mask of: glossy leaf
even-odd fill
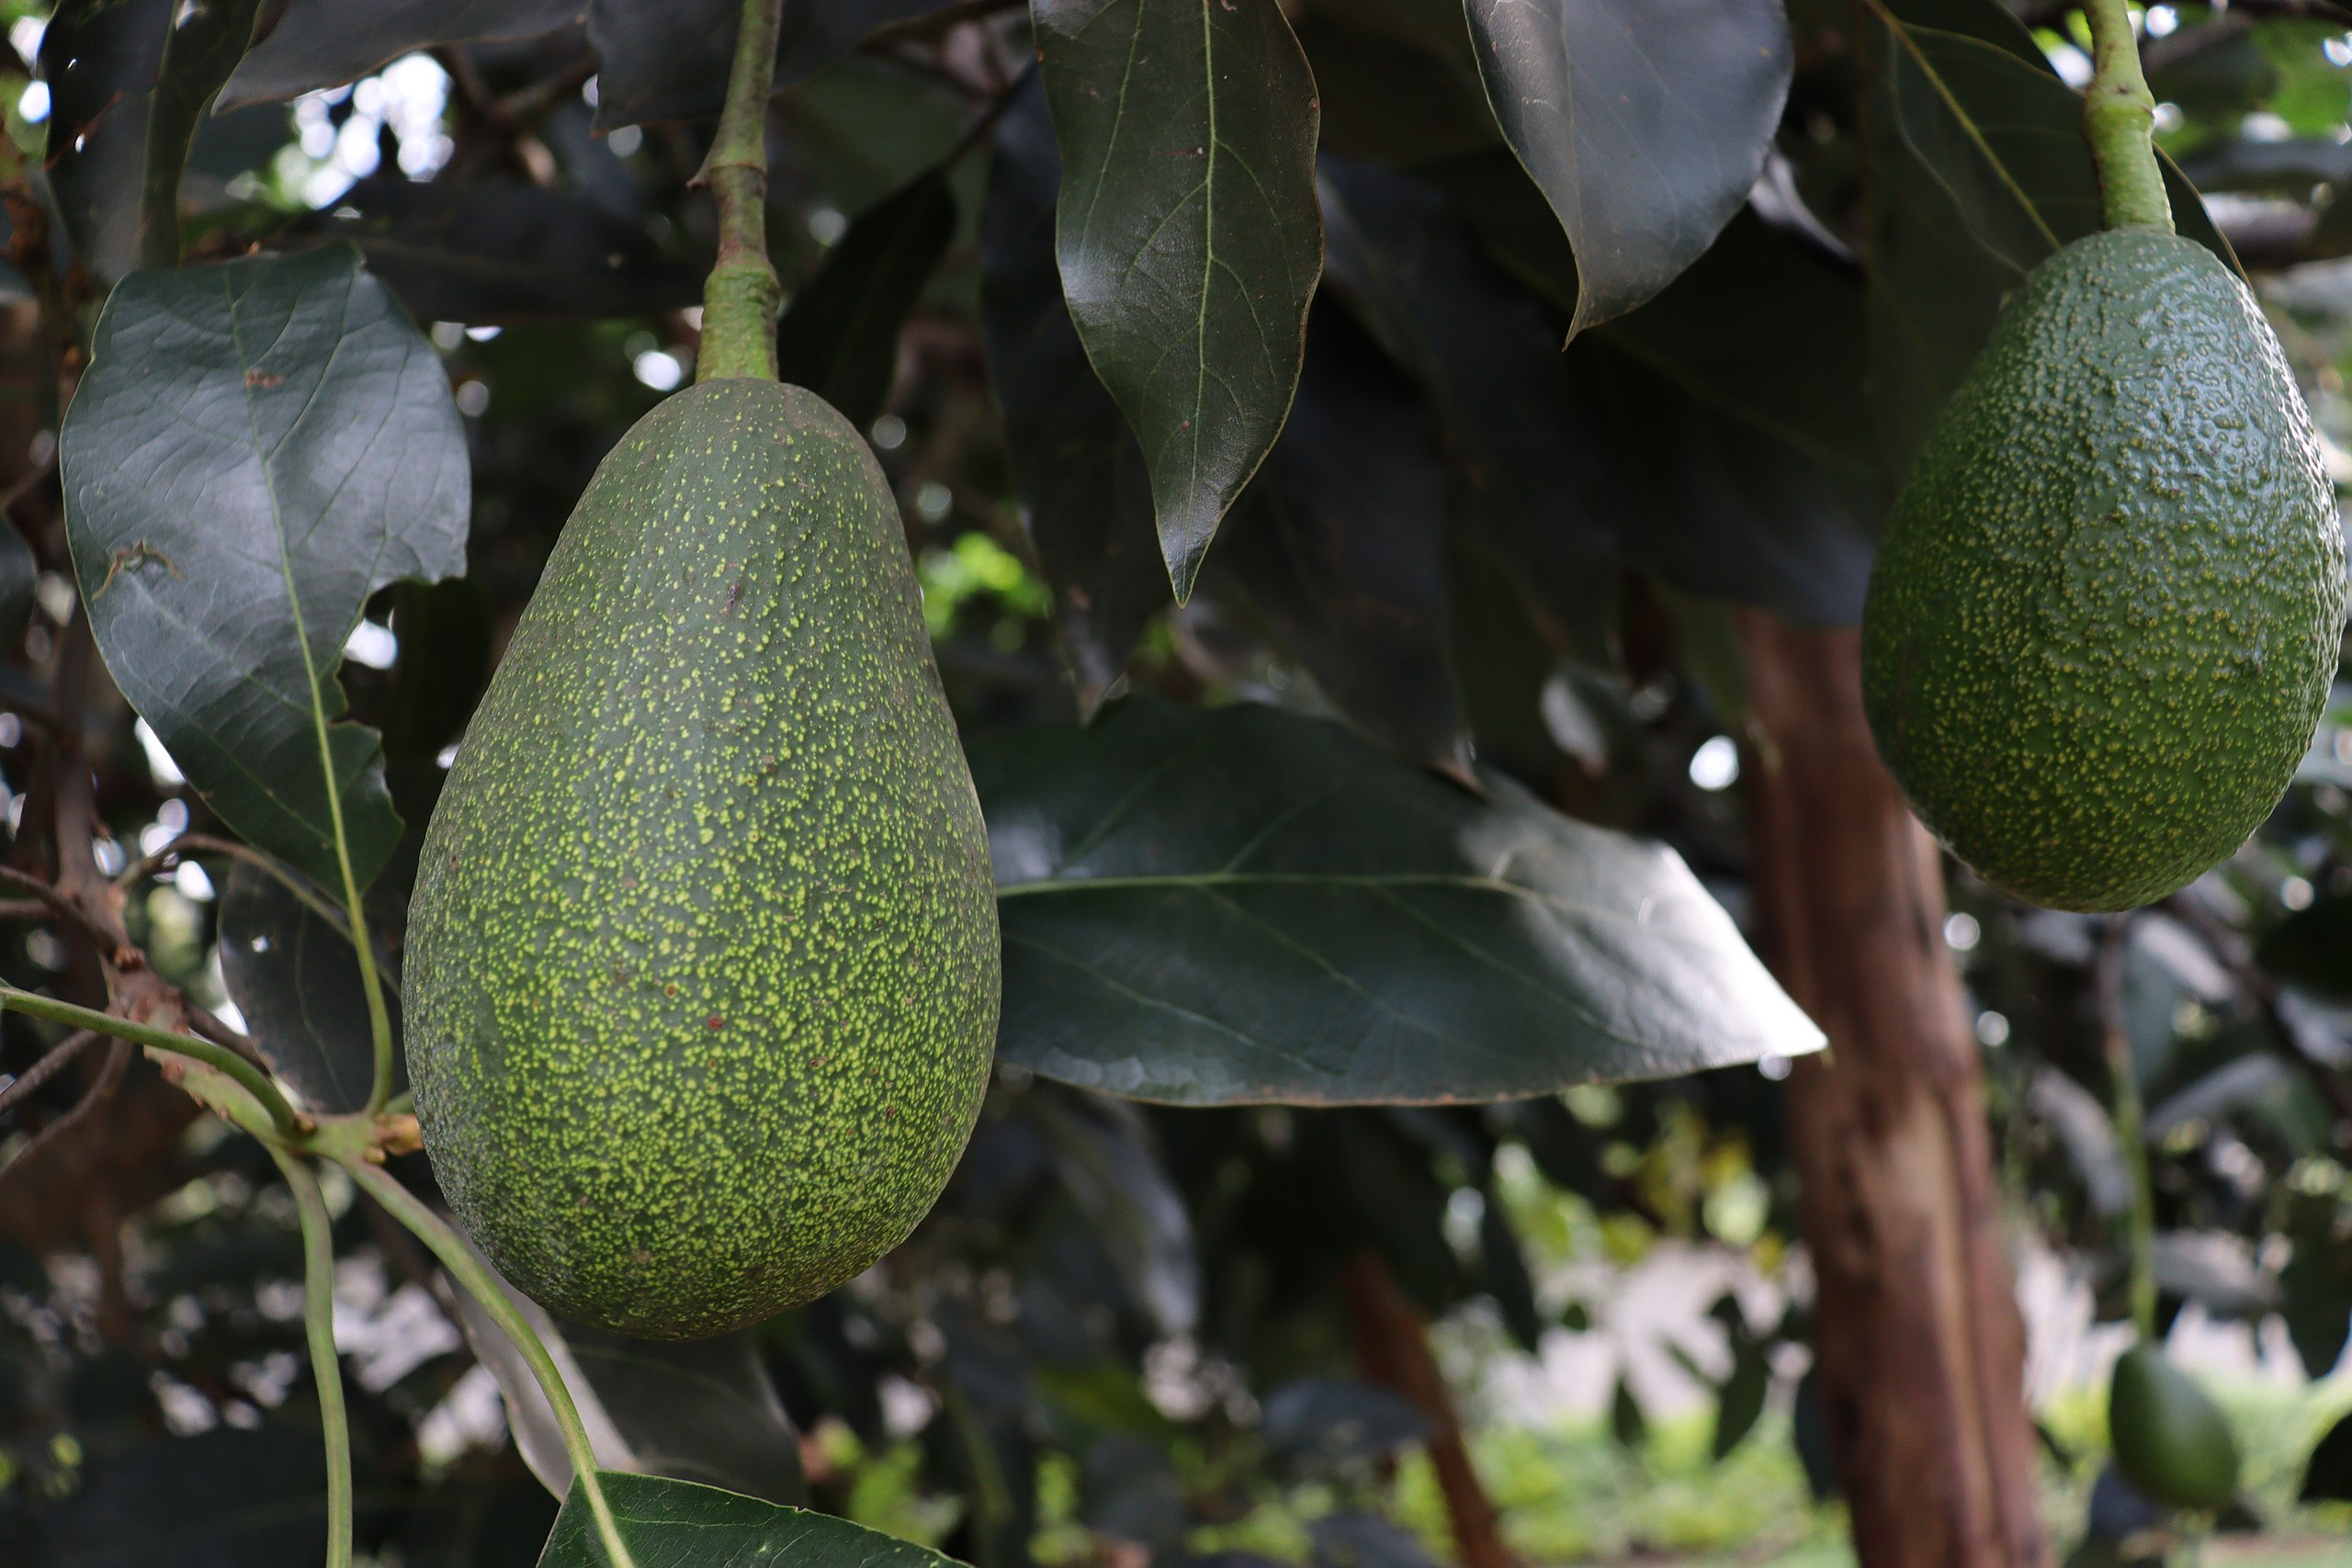
[[[1035,0],[1033,9],[1046,88],[1064,163],[1056,250],[1069,307],[1091,361],[1139,438],[1151,484],[1159,543],[1177,600],[1185,600],[1220,521],[1274,445],[1300,376],[1306,310],[1323,265],[1323,236],[1313,181],[1318,116],[1312,75],[1276,0]]]
[[[741,0],[587,0],[588,28],[600,64],[596,127],[600,130],[645,122],[716,118],[721,106],[740,22]],[[797,0],[784,8],[775,82],[780,91],[835,59],[873,30],[938,9],[950,0]]]
[[[1793,55],[1781,0],[1467,0],[1467,12],[1490,104],[1513,150],[1547,198],[1574,250],[1579,287],[1570,333],[1631,311],[1660,290],[1706,249],[1757,182],[1787,96]]]
[[[989,819],[1007,963],[1000,1051],[1005,1060],[1094,1090],[1171,1103],[1449,1103],[1532,1096],[1583,1081],[1657,1077],[1819,1047],[1821,1036],[1770,980],[1724,914],[1670,850],[1556,816],[1499,775],[1486,775],[1487,799],[1390,759],[1336,727],[1252,705],[1204,712],[1138,700],[1118,705],[1085,730],[1029,730],[972,749],[974,773]]]
[[[1229,526],[1228,560],[1252,602],[1335,705],[1370,737],[1402,757],[1468,778],[1470,761],[1461,707],[1449,667],[1444,543],[1449,489],[1431,416],[1411,385],[1345,315],[1326,305],[1315,312],[1298,403],[1260,482]]]
[[[135,275],[118,288],[97,326],[93,361],[64,423],[60,446],[70,545],[98,646],[119,684],[216,812],[247,839],[330,887],[342,887],[338,827],[360,886],[382,866],[400,833],[373,732],[336,721],[345,706],[337,674],[343,646],[370,593],[401,580],[460,573],[469,510],[466,449],[439,357],[347,246],[286,257],[254,257],[198,269]]]
[[[701,272],[664,255],[642,227],[574,194],[513,182],[419,183],[395,175],[363,180],[310,222],[312,231],[356,243],[369,265],[418,320],[488,323],[534,320],[630,316],[694,304],[701,299]]]
[[[1149,616],[1169,602],[1168,581],[1153,530],[1151,498],[1141,450],[1117,406],[1094,376],[1065,304],[1054,252],[1054,209],[1061,166],[1041,86],[1032,83],[1001,118],[981,222],[981,322],[991,383],[1002,414],[1026,527],[1052,594],[1062,649],[1075,680],[1081,715],[1091,716],[1117,680]]]
[[[839,1518],[681,1481],[605,1472],[600,1478],[622,1538],[639,1568],[939,1568],[955,1561],[924,1548]],[[568,1494],[538,1568],[609,1568],[589,1506],[576,1483]]]
[[[761,1354],[757,1330],[744,1330],[695,1341],[650,1341],[628,1338],[570,1322],[560,1323],[501,1280],[510,1302],[546,1344],[579,1413],[600,1469],[716,1486],[786,1506],[806,1501],[797,1435],[783,1409]],[[456,1292],[460,1325],[478,1359],[497,1382],[519,1452],[538,1480],[559,1499],[572,1490],[573,1471],[550,1404],[519,1351],[469,1296]]]
[[[149,109],[175,0],[65,0],[40,37],[40,74],[50,89],[47,171],[60,219],[78,259],[97,277],[112,281],[138,265],[139,197],[143,174]]]
[[[1092,1236],[1125,1280],[1129,1293],[1164,1338],[1187,1334],[1196,1326],[1200,1310],[1201,1268],[1190,1216],[1177,1190],[1157,1158],[1145,1125],[1131,1107],[1108,1100],[1072,1100],[1067,1102],[1038,1099],[1031,1107],[1063,1185],[1091,1221]]]
[[[359,969],[336,894],[304,884],[299,893],[285,881],[242,860],[233,863],[220,893],[219,948],[223,984],[245,1021],[246,1029],[277,1077],[300,1092],[310,1110],[329,1112],[351,1112],[365,1108],[373,1084],[373,1037]],[[370,899],[369,926],[398,1040],[400,964],[391,939],[403,929],[402,901]],[[404,1079],[404,1060],[394,1052],[395,1079]]]
[[[1443,420],[1469,492],[1464,513],[1510,568],[1513,581],[1541,613],[1554,641],[1598,663],[1605,659],[1613,631],[1616,527],[1626,503],[1597,444],[1571,436],[1592,428],[1599,414],[1561,353],[1555,318],[1484,254],[1437,190],[1375,166],[1327,158],[1322,173],[1332,281],[1358,319],[1395,360],[1410,370]]]
[[[862,430],[883,411],[895,372],[900,330],[928,285],[955,234],[957,210],[944,172],[935,168],[854,219],[812,277],[793,294],[777,325],[776,346],[779,378],[816,391]]]
[[[1984,341],[2006,297],[2034,265],[2065,243],[2102,227],[2097,180],[2080,129],[2080,100],[2027,43],[2020,51],[2016,23],[1995,0],[1866,0],[1860,26],[1873,402],[1886,471],[1899,479]],[[2236,265],[2194,192],[2167,163],[2165,170],[2177,229]]]
[[[346,0],[288,0],[272,28],[237,68],[220,97],[223,109],[257,103],[279,101],[356,80],[404,55],[439,46],[529,39],[579,24],[585,0],[371,0],[360,6]]]

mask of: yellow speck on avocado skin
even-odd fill
[[[452,1208],[505,1276],[558,1313],[643,1337],[691,1337],[725,1331],[836,1288],[905,1238],[944,1185],[977,1115],[992,1053],[999,998],[999,941],[984,825],[931,658],[895,502],[859,434],[811,393],[773,383],[726,379],[677,393],[640,422],[600,468],[558,545],[465,741],[429,827],[409,924],[404,981],[407,1052],[428,1155]]]
[[[2169,233],[2125,229],[2077,240],[2029,275],[1920,453],[1882,542],[1861,626],[1864,702],[1881,752],[1923,820],[1968,864],[2007,893],[2056,908],[2113,911],[2161,899],[2233,852],[2275,807],[2308,747],[2335,670],[2346,604],[2342,534],[2322,447],[2276,338],[2245,285],[2204,247]]]

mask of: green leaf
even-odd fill
[[[665,256],[638,220],[623,217],[577,194],[504,180],[420,183],[393,173],[361,181],[303,225],[305,231],[355,243],[369,265],[417,320],[478,323],[637,315],[698,303],[702,280],[699,269]]]
[[[782,1506],[741,1495],[674,1480],[600,1472],[598,1475],[624,1542],[639,1568],[936,1568],[955,1562],[934,1551],[827,1515]],[[588,1503],[576,1481],[564,1501],[538,1568],[609,1568]]]
[[[223,984],[260,1051],[278,1077],[297,1089],[311,1111],[345,1113],[364,1109],[371,1090],[374,1067],[373,1034],[358,964],[336,896],[303,883],[301,890],[241,859],[229,871],[220,903],[220,956]],[[368,919],[398,1039],[399,963],[392,938],[403,929],[403,900],[383,897],[379,887]],[[394,1053],[395,1092],[405,1087],[404,1061]]]
[[[2041,61],[2018,52],[2014,20],[1993,0],[1866,0],[1860,25],[1873,402],[1886,471],[1899,480],[1981,345],[2009,291],[2044,257],[2103,226],[2097,180],[2080,129],[2081,99]],[[2236,265],[2191,186],[2166,160],[2165,176],[2178,231]],[[1945,25],[1967,20],[1976,37],[1910,21],[1918,13]]]
[[[356,6],[345,0],[289,0],[267,35],[237,68],[220,97],[222,109],[282,100],[356,80],[404,55],[436,46],[530,39],[578,24],[582,0],[374,0]]]
[[[343,647],[370,593],[402,579],[459,574],[469,513],[468,457],[445,374],[435,352],[346,245],[291,256],[247,258],[201,269],[137,273],[119,286],[97,326],[93,361],[63,424],[61,446],[69,544],[97,643],[117,682],[214,810],[247,839],[328,886],[342,887],[342,849],[361,887],[383,865],[401,830],[385,787],[377,736],[337,720],[345,705],[336,675]]]
[[[76,257],[97,279],[113,280],[138,265],[139,195],[144,171],[148,114],[175,0],[64,0],[41,36],[38,73],[51,89],[46,169],[59,216]]]
[[[1548,199],[1575,252],[1579,286],[1570,333],[1627,312],[1658,292],[1702,252],[1746,198],[1762,168],[1787,96],[1794,58],[1781,0],[1468,0],[1466,7],[1489,102],[1514,152]]]
[[[944,169],[934,168],[862,214],[848,228],[814,276],[794,293],[777,326],[778,378],[813,389],[863,430],[880,414],[894,376],[900,329],[924,290],[955,233],[957,211]]]
[[[1318,116],[1313,77],[1276,0],[1035,0],[1033,9],[1046,88],[1065,163],[1058,211],[1057,260],[1071,314],[1093,366],[1138,436],[1149,474],[1161,549],[1177,600],[1185,601],[1219,522],[1267,456],[1283,426],[1300,375],[1306,310],[1320,274],[1324,241],[1313,181]]]
[[[1012,468],[1028,533],[1053,595],[1057,627],[1083,715],[1091,716],[1117,680],[1150,616],[1168,602],[1168,581],[1154,535],[1149,483],[1136,437],[1089,364],[1065,302],[1054,254],[1054,208],[1061,167],[1041,85],[1031,84],[1001,120],[981,224],[981,322],[992,387],[1004,417]]]
[[[1029,729],[974,746],[973,771],[990,825],[1005,949],[1002,1058],[1079,1086],[1132,1098],[1183,1104],[1468,1102],[1544,1094],[1579,1082],[1660,1077],[1818,1048],[1822,1036],[1768,976],[1725,915],[1669,849],[1559,817],[1500,775],[1484,774],[1487,799],[1391,759],[1337,727],[1249,705],[1205,713],[1138,699],[1113,707],[1089,729]]]
[[[1467,489],[1466,520],[1510,567],[1516,587],[1544,616],[1551,640],[1596,663],[1606,661],[1612,637],[1616,575],[1614,524],[1623,508],[1612,474],[1596,443],[1569,436],[1592,428],[1599,415],[1560,350],[1556,318],[1487,257],[1436,189],[1377,166],[1327,157],[1322,167],[1331,280],[1358,319],[1389,355],[1411,372],[1445,423]]]

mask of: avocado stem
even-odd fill
[[[2147,228],[2173,232],[2174,221],[2154,142],[2154,101],[2146,83],[2126,0],[2085,0],[2084,10],[2091,32],[2094,75],[2085,90],[2083,125],[2101,188],[2105,220],[2109,229]]]
[[[348,1421],[334,1332],[334,1263],[331,1219],[316,1179],[307,1160],[265,1142],[293,1196],[299,1216],[305,1258],[304,1306],[306,1338],[317,1385],[325,1450],[328,1512],[328,1544],[324,1568],[350,1568],[354,1533],[353,1482]]]
[[[444,1221],[379,1163],[338,1154],[337,1161],[389,1214],[424,1244],[458,1284],[471,1296],[521,1353],[548,1402],[574,1473],[574,1483],[587,1502],[610,1568],[636,1568],[601,1484],[596,1458],[573,1399],[547,1348],[484,1261]]]
[[[725,378],[777,379],[775,333],[783,291],[767,253],[765,220],[767,183],[766,110],[772,92],[783,0],[745,0],[724,106],[709,153],[698,176],[710,189],[718,216],[717,261],[707,281],[696,376],[697,383]]]

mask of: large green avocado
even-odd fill
[[[2335,666],[2346,604],[2342,536],[2321,446],[2275,337],[2245,286],[2202,246],[2159,231],[2122,229],[2075,241],[2026,277],[1920,454],[1882,542],[1863,617],[1865,705],[1883,756],[1924,821],[1985,880],[2022,898],[2060,908],[2114,911],[2159,899],[2232,852],[2276,806],[2311,739]]]
[[[944,1187],[971,1129],[989,1074],[1001,990],[999,940],[983,819],[933,664],[895,503],[860,435],[815,395],[773,382],[728,378],[676,394],[642,420],[603,463],[570,521],[462,745],[426,834],[408,930],[404,996],[409,1064],[427,1152],[445,1196],[506,1278],[560,1314],[642,1337],[693,1337],[745,1324],[840,1286],[904,1238]]]
[[[2225,1418],[2202,1390],[2152,1346],[2134,1346],[2116,1363],[2110,1387],[2110,1441],[2118,1470],[2141,1495],[2171,1507],[2212,1510],[2226,1506],[2235,1491],[2241,1464],[2238,1448]]]

